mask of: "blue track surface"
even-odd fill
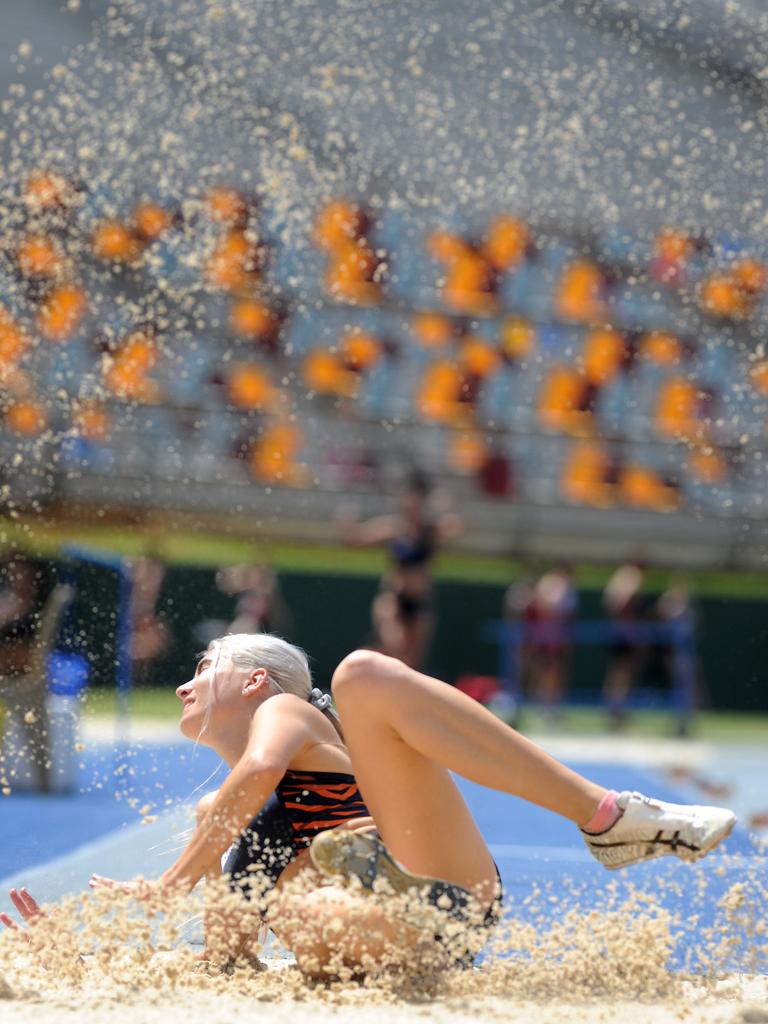
[[[679,917],[673,965],[695,964],[701,929],[716,920],[718,899],[734,881],[757,879],[764,887],[768,882],[766,859],[757,853],[746,833],[737,829],[727,846],[727,857],[715,854],[692,867],[669,857],[617,873],[608,873],[591,858],[574,826],[550,813],[459,779],[460,786],[498,863],[504,884],[507,910],[520,919],[530,918],[543,908],[526,901],[534,889],[544,889],[553,916],[575,907],[604,906],[617,886],[620,895],[629,885],[646,892]],[[189,797],[220,763],[210,750],[174,744],[145,746],[125,751],[119,756],[109,747],[96,747],[82,756],[81,792],[74,796],[45,796],[14,794],[0,801],[0,822],[5,841],[0,847],[0,879],[67,854],[79,846],[136,824],[150,804],[154,813]],[[598,782],[618,789],[637,789],[670,801],[685,799],[651,772],[625,765],[581,762],[572,766]],[[743,950],[736,949],[731,967],[749,969]],[[92,869],[109,874],[109,865],[93,864]],[[204,788],[211,789],[223,778],[223,771]]]

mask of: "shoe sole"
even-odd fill
[[[395,894],[399,894],[431,886],[436,879],[414,875],[401,868],[393,859],[382,842],[373,836],[346,831],[341,828],[318,833],[310,844],[310,858],[315,867],[326,875],[358,879],[366,891],[373,891],[375,881],[383,879]]]
[[[679,846],[675,848],[670,845],[663,846],[657,842],[652,844],[649,851],[649,841],[643,842],[627,843],[628,847],[636,847],[638,851],[637,855],[631,855],[617,863],[604,863],[595,851],[606,844],[593,843],[587,842],[593,854],[607,870],[616,870],[668,855],[675,855],[680,859],[688,863],[694,863],[708,854],[722,842],[730,836],[737,822],[736,816],[732,815],[719,829],[715,830],[700,848],[694,851]]]

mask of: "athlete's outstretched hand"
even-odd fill
[[[161,880],[149,880],[142,878],[126,881],[119,881],[93,873],[89,881],[89,887],[93,890],[107,890],[128,895],[141,902],[145,912],[151,914],[164,909],[167,905],[168,898],[175,893],[177,887],[165,883]]]
[[[12,888],[9,893],[12,902],[24,922],[31,927],[43,916],[40,907],[25,887],[18,889]],[[24,933],[25,940],[29,942],[29,929],[20,929],[18,924],[7,914],[0,912],[0,922],[7,928]]]
[[[150,883],[139,881],[119,881],[112,879],[93,873],[88,884],[91,889],[110,889],[129,894],[138,894],[144,887],[148,887]]]

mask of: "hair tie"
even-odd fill
[[[318,688],[313,688],[310,693],[309,698],[310,703],[320,711],[325,711],[331,704],[331,698],[329,694],[325,693]]]

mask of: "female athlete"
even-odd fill
[[[425,947],[447,950],[448,962],[468,963],[499,915],[499,877],[491,855],[450,774],[450,770],[485,786],[530,801],[574,821],[594,856],[611,869],[670,853],[693,862],[730,834],[736,816],[724,809],[663,803],[634,793],[608,791],[567,768],[460,691],[375,651],[357,650],[341,660],[331,683],[340,722],[325,695],[313,688],[305,654],[276,636],[240,634],[214,641],[199,662],[193,678],[176,689],[183,706],[180,727],[186,737],[211,746],[232,769],[219,790],[202,798],[193,837],[175,863],[151,887],[190,890],[203,878],[227,872],[233,885],[253,897],[252,932],[238,935],[237,952],[246,952],[266,921],[308,975],[337,973],[339,965],[365,972],[398,949],[406,959]],[[420,926],[400,910],[399,900],[417,892],[445,925]],[[26,890],[13,891],[11,897],[22,918],[31,923],[40,909]],[[264,900],[249,892],[251,879],[262,880],[269,889]],[[124,885],[94,874],[93,888]],[[17,927],[8,915],[1,914],[5,926]],[[367,896],[383,886],[390,895]]]

